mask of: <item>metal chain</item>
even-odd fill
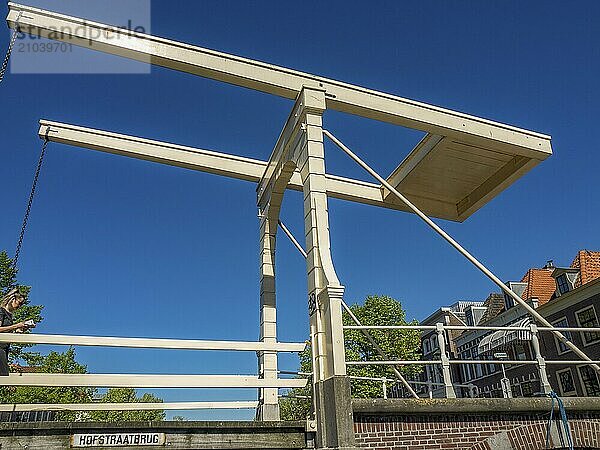
[[[46,151],[47,146],[49,142],[47,139],[45,139],[42,147],[36,170],[33,181],[32,188],[30,193],[29,198],[18,241],[13,262],[13,268],[17,270],[17,265],[29,217],[35,193],[39,176],[42,166]]]
[[[0,83],[2,83],[6,72],[8,68],[9,61],[19,32],[18,27],[18,22],[21,16],[22,12],[20,12],[15,22],[15,27],[11,35],[9,46],[0,70]]]

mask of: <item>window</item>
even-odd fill
[[[425,339],[423,342],[423,353],[425,354],[429,354],[431,350],[430,343],[429,339]]]
[[[507,285],[512,292],[514,292],[518,297],[522,296],[526,289],[528,284],[523,282],[508,282]],[[504,298],[505,310],[509,309],[515,305],[513,298],[504,291]]]
[[[520,385],[523,397],[532,397],[533,395],[533,388],[532,384],[530,381],[526,382],[525,382]]]
[[[600,396],[600,384],[598,380],[598,377],[595,372],[594,369],[589,366],[580,366],[578,368],[584,392],[586,396],[591,396],[596,397]]]
[[[438,348],[438,339],[437,335],[434,334],[431,338],[431,345],[432,351]]]
[[[576,395],[576,390],[572,370],[569,368],[562,370],[556,372],[559,384],[561,395]]]
[[[567,293],[570,289],[570,285],[567,279],[567,274],[565,273],[557,277],[556,280],[557,287],[561,295]]]
[[[588,307],[575,313],[577,321],[580,327],[584,328],[593,327],[599,327],[597,317],[593,306]],[[588,345],[592,343],[596,342],[600,340],[600,333],[594,332],[583,332],[583,339],[584,345]]]
[[[483,371],[481,369],[481,364],[475,364],[475,373],[477,376],[477,378],[481,378],[483,375]]]
[[[522,393],[520,385],[516,384],[515,384],[511,386],[513,397],[522,397]]]
[[[481,371],[482,369],[483,376],[485,376],[489,375],[488,364],[482,364],[481,367]],[[486,359],[488,358],[483,358]]]
[[[460,379],[464,382],[465,382],[469,381],[467,377],[467,373],[465,365],[460,364],[460,371],[462,378]]]
[[[476,377],[475,370],[472,364],[468,364],[467,367],[469,380],[474,380]]]
[[[435,367],[434,365],[434,382],[436,383],[443,384],[443,378],[442,369],[441,367],[436,365]]]
[[[494,398],[503,398],[503,393],[502,389],[495,389],[491,391],[491,397]]]
[[[559,354],[563,354],[572,350],[559,340],[555,336],[554,338],[557,348]],[[565,328],[569,327],[568,320],[564,317],[556,321],[552,322],[552,325],[559,328]],[[567,331],[563,332],[565,337],[571,341],[572,337],[571,333]]]
[[[520,361],[524,361],[529,359],[527,353],[525,346],[522,344],[519,344],[515,345],[514,350],[515,358]]]
[[[511,296],[507,295],[509,294],[504,293],[504,300],[505,310],[507,310],[514,306],[514,301]]]

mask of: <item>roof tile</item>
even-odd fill
[[[554,278],[552,276],[553,268],[530,268],[520,282],[526,282],[527,286],[521,297],[527,301],[537,297],[540,306],[549,301],[555,293],[556,285]]]
[[[570,267],[575,268],[580,270],[580,275],[576,282],[576,287],[577,287],[590,282],[600,277],[600,251],[579,250]]]
[[[495,317],[503,311],[505,307],[504,300],[504,295],[499,293],[491,293],[485,301],[483,305],[487,308],[483,316],[480,321],[480,325],[481,324],[485,323]]]

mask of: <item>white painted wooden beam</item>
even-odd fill
[[[28,373],[18,374],[12,373],[6,377],[2,377],[2,385],[9,386],[34,386],[57,387],[103,387],[107,388],[120,387],[145,388],[303,388],[307,383],[307,379],[262,379],[252,375],[171,375],[127,374],[54,374]]]
[[[291,99],[295,99],[303,86],[326,90],[327,108],[408,127],[444,136],[451,136],[473,144],[534,158],[543,159],[551,153],[551,144],[549,136],[377,91],[274,65],[99,23],[10,2],[7,23],[13,29],[19,19],[19,29],[23,32],[70,43],[100,51],[138,60]]]
[[[110,337],[90,336],[56,335],[11,333],[0,333],[0,342],[36,344],[91,346],[137,348],[175,349],[188,350],[259,351],[294,352],[301,352],[305,347],[306,343],[283,343],[279,342],[271,343],[264,342],[230,341],[193,340],[177,339],[145,338]]]
[[[259,160],[152,140],[95,129],[46,120],[40,120],[39,137],[53,142],[115,154],[229,177],[259,183],[267,166],[267,162]],[[403,211],[407,211],[406,205],[391,200],[384,201],[382,188],[376,184],[327,174],[327,195],[334,198]],[[428,207],[422,208],[429,214],[436,217],[455,221],[458,213],[454,204],[427,200]],[[289,189],[302,191],[302,184],[300,174],[297,170],[288,184]],[[422,205],[425,200],[412,196],[416,204]]]
[[[45,120],[40,120],[39,137],[53,142],[120,155],[219,175],[249,181],[257,182],[261,177],[266,166],[266,162],[249,158],[147,139]]]
[[[213,402],[176,402],[154,403],[103,403],[97,402],[91,403],[69,404],[0,404],[0,412],[6,412],[47,411],[131,411],[154,410],[190,410],[213,409],[255,409],[258,405],[258,401],[240,401],[222,402],[217,401]]]

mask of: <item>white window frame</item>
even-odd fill
[[[559,370],[556,371],[556,376],[557,382],[561,395],[562,396],[566,396],[577,395],[576,382],[574,374],[571,367],[563,369]],[[573,383],[574,390],[570,391],[564,391],[562,383],[561,384],[560,374],[566,372],[570,372]],[[578,375],[580,375],[579,372]]]
[[[572,351],[568,346],[566,350],[561,350],[560,343],[561,345],[561,343],[556,336],[553,336],[555,342],[558,355],[562,355],[568,353]],[[555,320],[551,323],[554,327],[555,326],[560,322],[564,320],[566,322],[566,326],[568,329],[569,325],[568,320],[566,316],[564,316],[560,318]],[[572,337],[570,332],[566,331],[562,332],[560,333],[562,333],[571,341],[572,341]],[[557,328],[560,329],[560,327]]]
[[[594,305],[590,305],[587,307],[583,308],[579,310],[574,313],[576,321],[577,321],[578,327],[583,328],[580,322],[578,313],[579,314],[580,313],[591,309],[593,312],[596,319],[597,326],[599,326],[600,328],[600,323],[598,320],[598,318]],[[581,336],[583,344],[584,347],[595,344],[600,342],[600,338],[597,339],[589,342],[586,342],[585,335],[584,331],[583,333],[582,331]]]

